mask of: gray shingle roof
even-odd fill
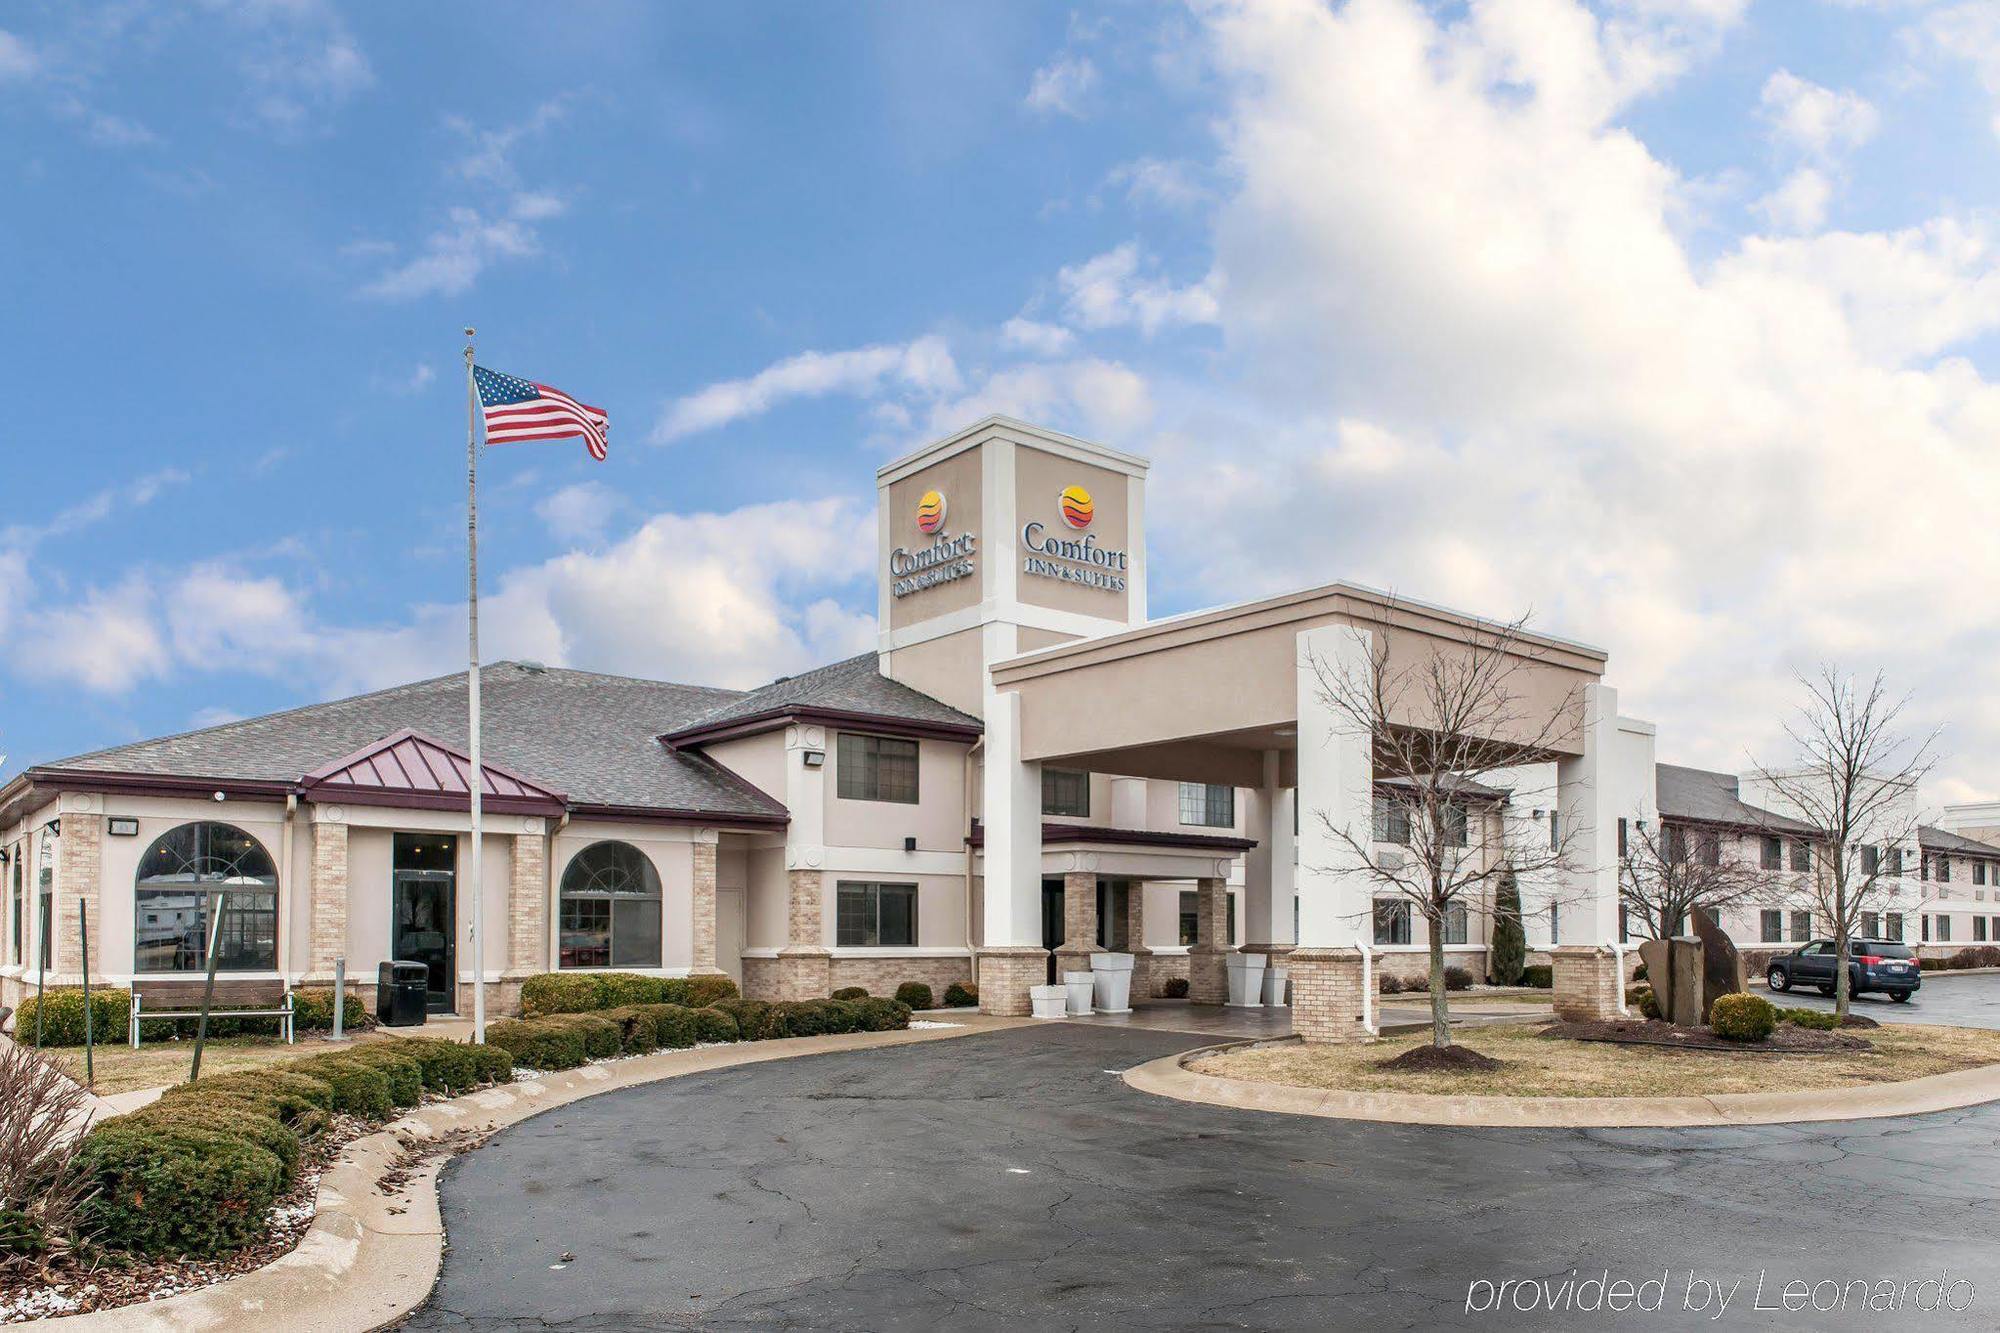
[[[1809,834],[1815,832],[1811,824],[1743,802],[1737,775],[1666,764],[1656,764],[1656,800],[1661,817],[1770,828],[1774,830]]]
[[[657,742],[658,734],[685,726],[739,696],[737,691],[508,663],[481,668],[483,758],[586,804],[620,805],[732,815],[783,815],[783,807],[699,754],[677,753]],[[154,775],[292,782],[402,728],[414,728],[449,746],[465,749],[468,738],[465,676],[458,674],[91,753],[40,767]]]
[[[871,652],[769,683],[732,699],[687,725],[706,728],[789,708],[815,708],[867,714],[880,717],[979,729],[980,720],[880,673],[877,655]]]
[[[1952,832],[1930,826],[1919,826],[1919,840],[1921,848],[1949,853],[1977,855],[1989,858],[2000,858],[2000,846],[1968,838]]]

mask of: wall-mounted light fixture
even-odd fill
[[[139,819],[130,817],[112,817],[107,820],[107,832],[113,836],[136,836],[139,831]]]
[[[826,753],[822,750],[805,750],[801,756],[805,767],[815,769],[824,767]]]
[[[913,836],[906,836],[903,840],[903,851],[912,853],[917,851],[917,838]]]

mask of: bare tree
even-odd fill
[[[1890,699],[1880,672],[1865,687],[1824,665],[1815,676],[1799,679],[1807,697],[1786,730],[1797,755],[1783,769],[1757,764],[1757,779],[1792,807],[1795,814],[1821,831],[1807,887],[1819,913],[1830,925],[1836,946],[1835,994],[1837,1015],[1844,1020],[1850,1008],[1850,944],[1863,914],[1894,892],[1894,881],[1904,875],[1903,849],[1917,844],[1921,819],[1914,793],[1933,768],[1936,731],[1918,741],[1905,734],[1898,723],[1908,697]]]
[[[1443,949],[1446,923],[1455,916],[1491,918],[1497,885],[1509,875],[1524,880],[1565,869],[1572,863],[1573,831],[1552,821],[1553,833],[1509,838],[1503,806],[1509,794],[1518,800],[1521,769],[1551,759],[1574,739],[1581,708],[1574,691],[1552,708],[1529,701],[1518,677],[1540,654],[1524,634],[1525,618],[1481,631],[1463,647],[1392,661],[1387,634],[1373,635],[1366,670],[1349,673],[1319,658],[1308,659],[1318,699],[1344,729],[1372,735],[1375,785],[1373,826],[1353,831],[1321,809],[1312,812],[1335,843],[1351,854],[1346,865],[1321,872],[1365,876],[1373,899],[1383,896],[1408,905],[1428,926],[1432,1046],[1451,1047]],[[1402,843],[1400,856],[1376,858],[1372,844],[1378,840]]]
[[[1723,908],[1776,900],[1777,894],[1769,879],[1756,869],[1722,858],[1718,833],[1692,830],[1677,824],[1658,823],[1651,827],[1636,819],[1628,823],[1628,852],[1619,869],[1620,898],[1631,934],[1639,938],[1664,940],[1682,932],[1697,908],[1719,919]]]

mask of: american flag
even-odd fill
[[[583,404],[550,386],[475,366],[474,379],[484,413],[487,444],[581,437],[592,457],[602,462],[607,456],[608,419],[603,409]]]

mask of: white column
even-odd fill
[[[1003,690],[990,695],[985,719],[984,782],[982,817],[984,836],[984,943],[987,948],[1042,947],[1041,894],[1041,765],[1020,760],[1019,695]]]
[[[1564,944],[1616,944],[1618,937],[1618,869],[1616,839],[1616,780],[1612,770],[1617,728],[1617,691],[1598,683],[1584,687],[1582,755],[1557,762],[1557,803],[1572,864],[1564,870],[1560,892]]]
[[[1110,806],[1107,826],[1124,829],[1143,829],[1147,827],[1147,779],[1115,777],[1110,782]]]
[[[824,861],[824,826],[826,807],[825,776],[828,766],[836,761],[832,749],[834,734],[816,725],[794,725],[786,731],[785,798],[790,817],[787,833],[787,869],[820,869]],[[817,763],[808,764],[808,755],[817,756]]]
[[[1344,829],[1365,849],[1372,821],[1372,743],[1365,725],[1330,708],[1321,698],[1321,671],[1337,679],[1365,680],[1372,666],[1370,633],[1347,626],[1329,626],[1301,631],[1297,636],[1298,775],[1295,797],[1300,814],[1297,844],[1298,946],[1302,948],[1352,948],[1368,927],[1371,894],[1363,868],[1365,858],[1333,832]]]
[[[1262,755],[1263,776],[1260,785],[1247,791],[1248,835],[1257,843],[1245,856],[1244,874],[1245,946],[1271,945],[1286,947],[1293,945],[1293,877],[1295,860],[1291,792],[1280,784],[1282,752],[1271,750]]]

